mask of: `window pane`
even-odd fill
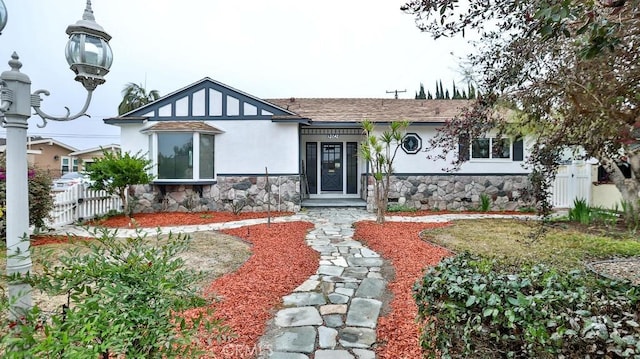
[[[200,137],[200,160],[199,158],[200,171],[199,178],[204,179],[214,179],[214,136],[201,134]]]
[[[489,143],[491,141],[487,138],[477,138],[479,139],[474,139],[472,142],[472,158],[489,158]]]
[[[158,166],[158,179],[193,179],[193,133],[158,133],[158,156],[157,160]]]
[[[492,141],[493,146],[492,147],[492,158],[510,158],[510,140],[506,138],[502,139],[493,138]]]

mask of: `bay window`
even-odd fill
[[[184,180],[184,182],[202,180],[214,180],[214,135],[195,132],[156,132],[156,138],[157,144],[155,154],[157,166],[157,179],[161,181],[164,180]]]

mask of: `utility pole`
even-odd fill
[[[398,93],[403,93],[407,92],[406,89],[404,90],[400,90],[386,91],[386,93],[394,93],[395,95],[395,99],[398,99]]]

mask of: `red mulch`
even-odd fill
[[[133,226],[134,220],[137,227],[152,228],[168,225],[196,225],[214,223],[218,223],[268,217],[267,212],[244,212],[237,214],[230,212],[209,212],[171,212],[149,213],[141,213],[135,214],[130,218],[123,215],[119,215],[90,222],[89,225],[116,228],[128,228]],[[293,214],[292,212],[271,212],[271,217],[276,217],[285,216]]]
[[[417,307],[412,296],[412,289],[414,284],[422,275],[425,267],[435,265],[443,258],[451,254],[445,249],[433,246],[421,240],[418,234],[425,229],[443,227],[450,223],[409,223],[387,222],[383,226],[369,221],[356,223],[355,239],[363,241],[367,246],[391,262],[395,270],[395,279],[387,285],[394,297],[390,304],[391,312],[378,320],[377,335],[378,342],[382,344],[376,350],[378,358],[399,359],[403,358],[412,359],[423,357],[419,343],[420,328],[416,322],[417,312]]]
[[[536,214],[532,212],[512,211],[455,211],[443,210],[439,211],[425,210],[417,210],[419,211],[403,212],[387,212],[387,216],[395,216],[412,217],[437,215],[452,214],[486,214],[509,215],[530,215],[535,216]]]
[[[237,337],[221,342],[203,343],[208,354],[212,354],[214,358],[248,358],[260,351],[256,346],[259,338],[263,333],[267,322],[274,314],[274,310],[280,303],[282,297],[290,293],[316,271],[320,255],[305,244],[306,233],[314,226],[307,222],[290,222],[267,225],[263,224],[227,230],[222,232],[242,238],[252,243],[252,256],[236,271],[215,280],[206,291],[221,298],[221,301],[212,305],[215,318],[224,318],[224,323],[232,328]]]
[[[60,244],[67,243],[75,241],[84,240],[90,240],[93,238],[87,237],[72,236],[62,235],[30,235],[31,246],[39,246],[53,244]]]

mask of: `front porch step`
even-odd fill
[[[313,199],[303,199],[301,205],[302,208],[320,207],[333,207],[331,208],[343,207],[366,208],[366,201],[358,198],[315,198]]]

